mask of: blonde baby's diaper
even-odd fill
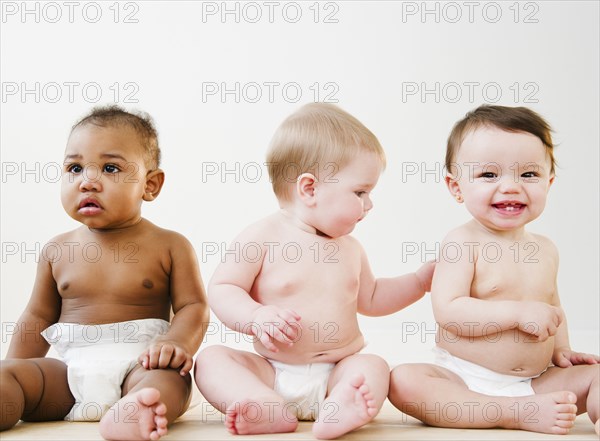
[[[289,409],[296,412],[298,420],[314,420],[318,413],[320,405],[326,397],[328,380],[335,363],[317,363],[297,365],[284,363],[272,360],[268,360],[275,369],[275,385],[274,390],[284,398]]]

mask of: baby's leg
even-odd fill
[[[434,365],[424,364],[405,364],[394,368],[391,375],[389,399],[399,410],[432,426],[456,428],[488,428],[499,427],[555,434],[566,434],[573,425],[576,416],[575,395],[567,391],[539,394],[521,397],[497,397],[480,394],[469,390],[461,378],[448,370]]]
[[[61,361],[50,358],[38,358],[34,359],[8,359],[0,362],[1,403],[0,431],[11,428],[21,419],[28,421],[46,421],[63,419],[74,405],[75,401],[70,391],[67,380],[67,366]]]
[[[204,397],[216,408],[226,414],[225,425],[231,434],[251,434],[292,432],[296,429],[298,422],[292,406],[287,406],[282,397],[274,391],[275,371],[268,361],[258,355],[221,346],[212,346],[203,350],[196,359],[195,372],[195,381]]]
[[[106,439],[123,439],[134,440],[149,439],[156,440],[167,433],[167,426],[188,409],[191,393],[191,379],[189,375],[182,377],[176,369],[156,369],[148,370],[138,365],[126,377],[122,387],[122,397],[102,418],[100,424],[100,433]]]
[[[313,424],[313,435],[319,439],[331,439],[336,438],[367,423],[373,419],[381,408],[387,396],[389,383],[389,367],[383,359],[375,355],[355,354],[340,361],[333,370],[328,383],[328,396],[321,406],[317,421]]]
[[[541,393],[550,392],[558,390],[568,390],[573,392],[577,397],[577,414],[585,413],[587,411],[591,420],[595,425],[596,434],[599,434],[600,408],[600,391],[599,387],[600,377],[600,364],[592,365],[578,365],[566,368],[552,367],[537,378],[532,380],[532,386],[536,393]]]

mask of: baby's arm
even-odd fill
[[[61,311],[61,298],[52,274],[52,268],[51,263],[55,247],[45,247],[39,257],[35,282],[30,299],[24,311],[16,324],[16,330],[12,337],[6,358],[31,358],[44,357],[48,352],[49,344],[39,333],[49,326],[57,322]]]
[[[170,233],[171,266],[170,271],[170,291],[172,307],[174,313],[168,333],[155,339],[148,349],[140,355],[139,360],[145,368],[169,368],[180,369],[180,373],[184,376],[191,370],[193,362],[192,358],[199,347],[207,328],[209,317],[209,310],[196,256],[192,246],[187,239],[176,233]]]
[[[555,336],[553,358],[552,356],[552,361],[555,366],[563,367],[568,367],[581,364],[595,364],[600,363],[600,357],[596,355],[572,351],[570,346],[568,332],[567,320],[565,318],[559,327]],[[555,292],[553,304],[556,306],[560,307],[560,303],[558,293]]]
[[[566,319],[560,325],[555,338],[555,347],[552,359],[553,364],[560,367],[568,367],[581,364],[596,364],[600,363],[600,356],[592,354],[583,353],[572,351],[570,347],[568,335]]]
[[[254,300],[250,295],[255,279],[261,271],[263,261],[268,251],[265,246],[261,250],[263,259],[258,260],[236,259],[235,253],[227,254],[226,259],[216,269],[209,284],[208,290],[209,304],[219,319],[229,328],[246,334],[256,336],[267,349],[276,352],[278,348],[273,344],[274,340],[291,345],[293,341],[297,338],[300,327],[300,316],[294,311],[278,307],[274,305],[263,305]],[[242,233],[234,240],[233,244],[239,244],[242,250],[247,243],[258,244],[263,244],[267,242],[260,233],[260,227],[253,226]]]
[[[563,319],[562,309],[539,301],[482,300],[470,296],[471,286],[475,275],[476,257],[473,248],[474,240],[458,228],[449,234],[442,245],[443,250],[448,243],[459,249],[457,258],[452,260],[441,258],[437,265],[432,285],[432,303],[434,315],[439,325],[458,336],[479,337],[491,333],[517,328],[524,332],[538,337],[538,341],[544,341],[550,336],[554,335]],[[491,323],[495,326],[485,326]]]
[[[427,262],[414,273],[410,273],[394,278],[383,278],[375,279],[373,275],[364,249],[357,243],[361,253],[361,265],[360,284],[358,298],[358,312],[364,315],[373,316],[387,315],[398,311],[408,306],[423,297],[426,292],[430,291],[435,262]]]

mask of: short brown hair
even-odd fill
[[[149,114],[142,112],[131,113],[116,105],[110,105],[108,106],[94,107],[91,112],[74,124],[71,130],[71,134],[76,128],[91,124],[101,127],[114,127],[124,125],[135,130],[141,139],[141,143],[144,149],[144,159],[146,167],[150,170],[154,170],[159,167],[161,158],[161,152],[158,143],[158,134],[153,121]]]
[[[553,153],[553,143],[551,134],[552,130],[549,124],[537,113],[527,107],[512,107],[483,105],[465,114],[464,118],[455,124],[448,138],[445,162],[446,169],[450,174],[452,164],[461,144],[468,133],[483,126],[493,126],[509,132],[526,132],[538,137],[542,142],[551,161],[551,174],[555,173],[555,159]]]
[[[305,105],[285,119],[276,131],[272,139],[267,157],[267,163],[270,179],[276,196],[281,200],[290,200],[290,183],[295,183],[298,176],[304,173],[312,173],[318,176],[319,168],[332,163],[339,169],[347,164],[359,151],[374,152],[379,158],[383,169],[386,163],[384,151],[375,135],[353,116],[333,104],[321,103],[312,103]]]

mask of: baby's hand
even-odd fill
[[[138,362],[146,369],[165,369],[167,368],[180,369],[180,373],[183,377],[191,370],[193,362],[192,356],[185,351],[180,345],[175,342],[168,340],[160,340],[156,339],[138,358]]]
[[[518,329],[533,336],[537,337],[538,342],[546,341],[549,337],[555,335],[559,326],[564,319],[564,313],[562,308],[550,305],[542,302],[534,301],[525,302],[520,306],[518,314],[519,318],[518,325]]]
[[[279,349],[274,345],[273,341],[278,341],[292,346],[301,333],[301,326],[299,322],[301,318],[298,314],[291,310],[277,307],[277,306],[270,305],[259,307],[254,313],[252,320],[252,332],[254,336],[258,338],[265,348],[276,353]]]
[[[431,288],[432,280],[435,268],[436,261],[428,261],[419,268],[415,273],[421,284],[425,292],[430,292]]]
[[[552,360],[553,364],[560,367],[564,368],[569,367],[574,365],[587,364],[596,364],[600,363],[600,357],[597,355],[575,352],[568,348],[559,348],[555,349]]]

